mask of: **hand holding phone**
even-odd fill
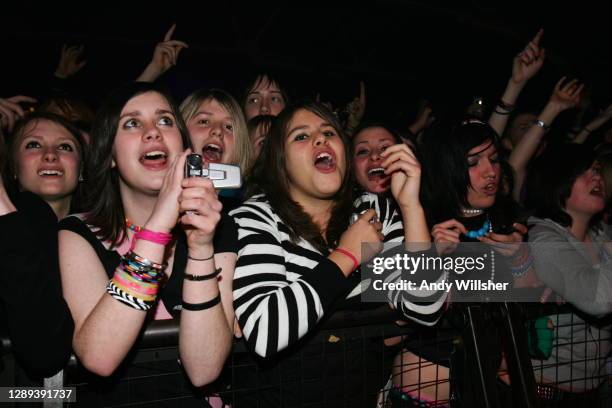
[[[206,166],[204,166],[201,155],[195,154],[191,154],[186,157],[184,176],[187,177],[204,177],[210,179],[216,189],[223,189],[240,188],[242,185],[242,180],[239,166],[217,163],[210,163]]]

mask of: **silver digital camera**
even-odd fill
[[[218,163],[210,163],[205,167],[202,161],[202,156],[198,154],[189,154],[186,159],[184,173],[184,177],[204,177],[210,179],[216,189],[225,189],[240,188],[242,185],[242,180],[240,172],[240,167],[235,165],[222,164]]]

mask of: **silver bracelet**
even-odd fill
[[[544,131],[548,131],[550,130],[550,126],[545,123],[544,121],[540,120],[536,120],[534,123],[535,126],[538,126],[544,129]]]

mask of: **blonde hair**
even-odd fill
[[[243,177],[250,169],[252,162],[252,149],[245,119],[241,108],[234,98],[228,93],[219,89],[199,89],[188,96],[180,105],[180,111],[184,119],[187,124],[197,113],[202,103],[207,101],[214,100],[222,106],[229,114],[233,122],[233,131],[235,142],[235,147],[233,156],[230,164],[236,164],[240,166]]]

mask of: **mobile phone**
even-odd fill
[[[512,225],[508,225],[504,224],[503,225],[495,226],[494,224],[493,228],[493,232],[497,234],[504,235],[508,235],[513,233],[517,231],[516,230]]]
[[[189,154],[186,159],[184,173],[184,177],[203,177],[211,179],[216,189],[227,189],[240,188],[242,185],[242,180],[239,166],[217,163],[209,163],[206,167],[203,163],[201,155],[195,154]]]

